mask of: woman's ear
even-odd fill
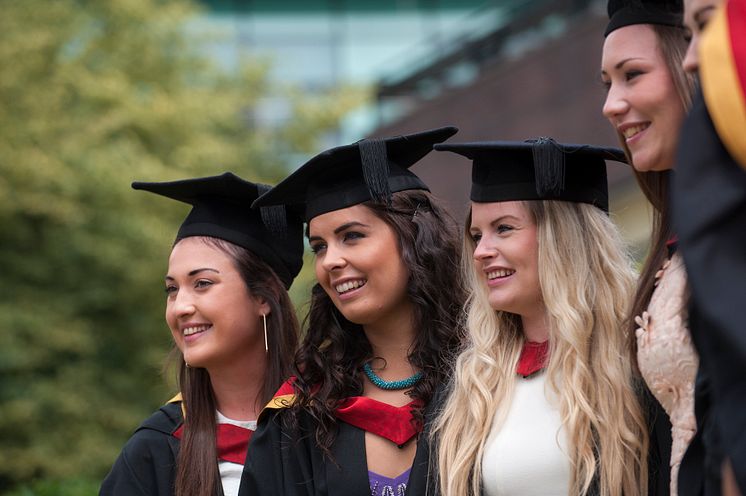
[[[253,297],[257,304],[257,308],[259,315],[269,315],[271,311],[270,305],[265,298],[260,296]]]

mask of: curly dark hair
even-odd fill
[[[408,361],[423,372],[424,378],[408,393],[424,405],[414,411],[416,423],[423,421],[423,410],[431,399],[437,385],[448,379],[463,336],[461,318],[465,296],[465,290],[459,273],[460,239],[455,221],[430,193],[419,189],[393,193],[390,204],[369,201],[362,203],[394,230],[398,241],[400,255],[409,270],[407,293],[414,310],[415,339]],[[362,365],[375,357],[361,325],[352,323],[343,316],[320,285],[316,284],[312,291],[310,310],[305,322],[306,333],[295,358],[296,399],[285,421],[293,428],[298,428],[301,412],[308,413],[315,426],[315,441],[324,453],[332,459],[331,448],[337,433],[334,411],[342,400],[363,393]]]

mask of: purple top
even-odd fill
[[[371,492],[371,496],[405,496],[408,481],[411,470],[411,468],[395,478],[386,477],[375,473],[369,470],[368,473]]]

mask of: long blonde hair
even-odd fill
[[[623,325],[627,314],[635,276],[617,229],[602,211],[591,205],[558,201],[531,201],[524,203],[537,225],[539,280],[550,324],[550,358],[547,372],[548,386],[555,390],[559,399],[562,424],[566,429],[572,466],[569,494],[586,494],[596,478],[600,495],[634,495],[646,493],[648,437],[645,418],[636,391],[636,379]],[[500,427],[511,401],[516,377],[515,370],[524,339],[519,316],[490,308],[483,276],[477,274],[472,257],[475,245],[468,233],[470,222],[468,218],[464,243],[463,269],[471,295],[466,307],[468,338],[456,363],[454,381],[447,401],[433,426],[432,439],[436,446],[439,489],[444,496],[477,495],[480,491],[484,446],[494,422]]]

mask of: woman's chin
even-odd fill
[[[665,171],[673,168],[674,162],[675,152],[670,153],[663,153],[663,151],[659,151],[656,153],[652,153],[648,150],[641,150],[636,153],[632,151],[631,156],[633,168],[638,172],[642,172]]]

